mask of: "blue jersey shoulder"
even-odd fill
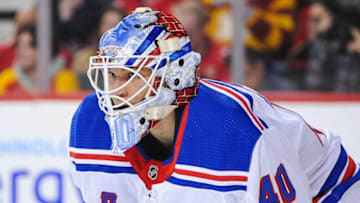
[[[97,149],[110,149],[111,143],[111,138],[107,124],[104,119],[105,114],[99,109],[98,104],[98,100],[95,93],[87,96],[82,102],[79,106],[73,117],[71,126],[70,141],[70,147],[82,148]]]
[[[189,109],[188,118],[183,141],[181,156],[179,159],[179,163],[199,166],[209,168],[216,170],[235,170],[248,171],[250,166],[250,162],[253,150],[258,140],[262,133],[262,126],[259,126],[256,116],[251,113],[251,106],[253,101],[248,94],[240,95],[236,95],[243,99],[247,106],[241,103],[240,98],[236,98],[235,91],[230,92],[231,88],[221,88],[225,86],[214,83],[208,83],[201,81],[198,94],[195,98],[191,100]]]

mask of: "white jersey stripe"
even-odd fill
[[[114,154],[111,149],[107,150],[91,149],[85,149],[79,148],[69,147],[69,152],[72,152],[81,154],[85,154],[102,155],[114,155]],[[119,154],[118,156],[120,156]],[[123,155],[122,157],[124,157]]]
[[[176,164],[175,167],[175,169],[178,169],[190,171],[203,173],[211,175],[220,176],[243,176],[247,177],[248,176],[248,172],[238,171],[222,171],[214,170],[206,168],[194,166],[181,164]]]
[[[99,165],[106,165],[110,166],[125,167],[131,167],[131,166],[130,162],[123,162],[113,161],[97,160],[91,160],[75,159],[70,159],[76,163],[74,164],[82,164]]]

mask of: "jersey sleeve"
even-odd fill
[[[308,181],[299,161],[297,157],[298,156],[291,146],[290,140],[286,138],[286,134],[281,131],[281,129],[271,126],[264,130],[254,149],[251,162],[248,179],[247,196],[247,202],[258,202],[262,203],[269,202],[295,202],[308,203],[312,201],[311,194]]]
[[[78,115],[81,107],[81,103],[80,105],[74,114],[72,119],[70,133],[69,149],[69,159],[71,162],[71,166],[70,170],[72,181],[75,186],[80,189],[80,175],[79,177],[77,170],[76,172],[76,167],[74,161],[72,160],[71,153],[71,149],[74,144],[74,141],[77,140],[77,125]]]
[[[360,177],[359,164],[354,161],[344,148],[341,143],[340,137],[327,130],[319,129],[314,128],[309,124],[297,113],[267,101],[264,97],[250,90],[247,90],[252,96],[254,100],[253,107],[254,114],[266,124],[268,128],[264,132],[254,149],[252,165],[258,165],[258,174],[260,177],[259,184],[263,183],[261,178],[265,175],[269,174],[270,178],[274,178],[275,186],[281,190],[281,179],[276,180],[276,174],[286,183],[286,173],[289,180],[293,185],[295,190],[298,190],[298,185],[307,184],[309,195],[313,202],[337,202],[340,200],[345,203],[352,202],[360,198],[360,194],[352,191],[360,191]],[[279,166],[284,168],[284,175],[278,174]],[[284,184],[285,191],[290,192],[290,185]],[[269,164],[263,164],[268,160]],[[307,190],[301,187],[301,190]],[[304,180],[299,180],[299,177]],[[281,191],[278,191],[281,195]]]

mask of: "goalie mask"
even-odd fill
[[[196,93],[198,83],[197,66],[200,62],[200,55],[192,50],[189,38],[182,24],[174,17],[163,12],[153,11],[148,8],[137,8],[133,13],[125,18],[115,27],[104,33],[99,43],[98,55],[90,57],[88,76],[91,84],[96,91],[99,107],[106,114],[105,119],[109,126],[112,138],[112,150],[116,153],[121,153],[138,143],[141,139],[157,122],[165,117],[178,106],[185,105]]]

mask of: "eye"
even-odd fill
[[[140,78],[137,76],[139,75],[132,72],[129,72],[129,78],[134,77],[134,80],[135,79]],[[135,75],[136,76],[134,76],[134,75]]]
[[[114,72],[110,71],[108,71],[108,74],[109,78],[115,78],[117,76]]]

